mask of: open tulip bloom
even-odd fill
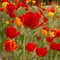
[[[22,2],[19,0],[14,1],[14,2],[10,0],[1,0],[0,13],[0,57],[1,55],[0,59],[3,60],[60,60],[60,9],[59,5],[57,8],[57,5],[53,5],[47,6],[41,2],[34,0],[23,0]]]

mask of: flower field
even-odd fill
[[[50,5],[46,5],[46,3],[43,4],[42,2],[38,2],[38,3],[34,0],[25,0],[21,2],[19,0],[15,0],[15,2],[13,2],[9,0],[2,0],[0,4],[0,60],[60,60],[60,6],[54,3],[53,3]]]

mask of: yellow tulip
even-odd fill
[[[20,18],[16,18],[16,26],[22,26],[22,22],[21,22]]]
[[[6,11],[6,7],[8,3],[9,2],[3,2],[2,5],[2,9],[3,7]]]
[[[53,17],[54,15],[54,13],[53,12],[49,12],[48,15],[49,17]]]
[[[55,37],[55,36],[54,32],[51,32],[50,35],[50,37]]]

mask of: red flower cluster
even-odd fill
[[[34,43],[30,42],[29,41],[26,45],[26,50],[29,52],[33,52],[36,47],[36,45]]]
[[[6,8],[7,10],[7,12],[11,18],[14,18],[16,16],[14,12],[16,8],[14,5],[15,4],[9,3],[8,3]]]
[[[7,29],[6,27],[6,36],[10,38],[15,38],[21,33],[17,32],[16,28],[15,28],[11,26],[10,25]]]
[[[14,50],[18,48],[18,46],[16,46],[16,44],[14,40],[5,40],[4,42],[4,46],[5,50],[9,52],[13,52]]]
[[[30,42],[29,41],[26,45],[26,50],[29,52],[33,52],[35,49],[36,47],[36,54],[39,56],[43,57],[47,55],[47,48],[45,47],[41,48],[37,47],[36,46],[34,43]]]
[[[15,8],[14,4],[10,3],[8,3],[6,8],[8,12],[12,12],[10,13],[14,12]]]
[[[37,55],[42,57],[46,56],[47,52],[47,48],[45,47],[41,48],[37,47],[36,49],[36,53]]]
[[[25,7],[26,10],[28,10],[28,4],[27,6],[26,2],[21,2],[23,3],[18,2],[16,8],[17,9],[21,7]]]
[[[38,24],[39,26],[40,14],[36,13],[38,12],[32,13],[34,12],[29,12],[22,17],[22,21],[23,25],[29,27],[33,29],[33,28],[37,28]]]
[[[50,45],[50,47],[53,51],[54,50],[60,51],[60,44],[58,44],[54,42],[53,41]]]

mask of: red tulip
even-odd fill
[[[54,32],[55,37],[60,37],[60,29],[51,30]]]
[[[54,38],[52,37],[48,37],[47,36],[46,41],[50,43],[53,42]]]
[[[55,8],[52,7],[52,9],[51,7],[49,11],[51,12],[55,12]]]
[[[9,11],[12,15],[12,11],[13,13],[15,10],[15,5],[11,3],[8,3],[6,8],[8,13]]]
[[[60,51],[60,44],[57,44],[57,51]]]
[[[19,34],[19,32],[17,32],[16,28],[15,28],[11,26],[10,26],[6,28],[6,32],[5,32],[7,37],[12,38],[16,38]]]
[[[10,3],[8,3],[6,8],[7,10],[7,14],[12,18],[16,17],[16,14],[14,12],[16,8],[14,4]]]
[[[15,41],[13,40],[5,40],[4,43],[4,47],[7,52],[12,52],[18,48],[18,46],[17,46]]]
[[[39,24],[40,19],[40,15],[36,12],[37,13],[29,12],[23,16],[21,20],[24,26],[30,27],[31,29],[36,28],[37,28],[37,27]]]
[[[45,47],[41,48],[37,47],[36,50],[36,54],[39,56],[43,57],[47,55],[47,48]]]
[[[45,16],[43,19],[44,22],[47,22],[48,20],[47,16],[46,18]]]
[[[29,52],[33,52],[36,47],[36,45],[32,42],[28,42],[26,45],[26,50]]]
[[[13,11],[12,13],[10,12],[7,14],[11,17],[9,18],[13,18],[17,16],[16,15]]]
[[[50,48],[53,50],[57,50],[57,43],[53,42],[50,44]]]

